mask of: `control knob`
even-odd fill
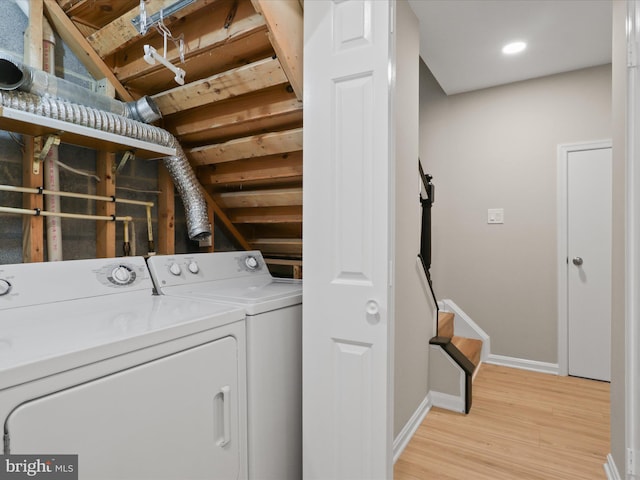
[[[191,261],[188,265],[188,269],[192,274],[196,274],[199,272],[199,268],[198,264],[194,261]]]
[[[253,256],[247,256],[245,260],[245,264],[249,270],[256,270],[259,264],[257,259]]]
[[[181,274],[181,270],[180,266],[176,263],[172,263],[169,268],[170,273],[176,276],[178,276]]]
[[[132,271],[125,266],[121,265],[117,267],[112,271],[111,277],[114,283],[120,285],[126,285],[132,281]]]
[[[1,279],[0,280],[0,296],[6,295],[10,292],[12,285],[7,280]]]

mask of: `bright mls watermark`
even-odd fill
[[[0,455],[0,480],[46,479],[49,480],[78,480],[78,455]]]

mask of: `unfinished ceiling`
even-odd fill
[[[177,137],[195,169],[217,223],[225,228],[241,247],[260,249],[266,256],[300,259],[302,252],[302,4],[297,0],[273,1],[263,0],[144,0],[147,19],[176,5],[180,8],[169,14],[163,13],[163,21],[174,37],[184,37],[184,64],[180,60],[179,49],[169,40],[165,59],[186,72],[184,86],[175,82],[174,73],[157,61],[153,66],[144,60],[144,45],[150,45],[164,55],[163,36],[152,26],[143,36],[134,24],[139,20],[141,0],[44,0],[45,14],[60,35],[96,78],[106,77],[114,87],[118,97],[127,100],[145,95],[152,95],[163,115],[163,126]]]

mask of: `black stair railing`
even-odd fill
[[[436,306],[437,313],[439,311],[438,302],[434,290],[430,271],[431,265],[431,239],[432,233],[431,210],[433,204],[435,200],[435,187],[431,181],[433,177],[424,173],[420,160],[418,159],[419,172],[422,184],[420,196],[420,201],[422,209],[421,234],[421,240],[419,257],[421,261],[425,274],[427,278],[432,297]]]

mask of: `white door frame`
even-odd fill
[[[557,164],[557,268],[558,290],[558,375],[568,376],[568,291],[567,287],[568,275],[567,265],[568,253],[567,231],[568,227],[567,209],[568,205],[568,192],[567,187],[568,173],[568,156],[572,152],[608,148],[612,147],[612,140],[600,140],[602,141],[575,143],[558,145]]]
[[[626,466],[632,460],[637,475],[640,471],[636,464],[640,455],[640,342],[640,278],[640,172],[638,156],[640,152],[640,106],[638,102],[640,95],[640,76],[638,72],[638,53],[640,49],[640,2],[636,0],[627,2],[627,49],[628,53],[627,76],[627,104],[626,135],[627,142],[625,167],[626,173],[625,266],[625,419],[625,423],[627,427],[625,443],[626,449]],[[628,457],[633,454],[633,460]]]

